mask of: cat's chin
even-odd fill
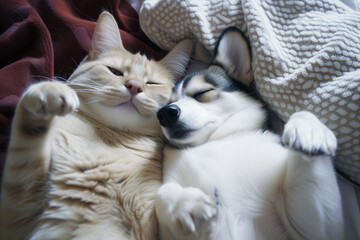
[[[126,111],[130,111],[132,110],[138,112],[141,116],[141,113],[131,100],[121,103],[118,104],[112,107],[117,108],[125,109]]]
[[[100,103],[94,103],[90,105],[85,105],[80,106],[80,110],[92,118],[106,125],[120,130],[124,130],[136,132],[143,131],[147,129],[156,131],[160,131],[159,125],[155,115],[155,113],[150,113],[150,112],[145,115],[141,113],[132,101],[128,101],[114,106],[111,106]]]
[[[117,109],[122,112],[124,111],[127,113],[135,112],[136,113],[141,116],[138,117],[144,118],[148,118],[155,115],[155,114],[150,111],[146,110],[142,109],[144,108],[139,108],[131,99],[130,101],[124,102],[111,107]],[[141,107],[141,103],[140,106]]]
[[[146,105],[150,105],[148,104],[152,101],[148,101],[139,95],[135,96],[134,96],[127,100],[116,104],[111,106],[111,107],[116,108],[122,111],[131,112],[135,111],[136,112],[143,117],[146,118],[154,116],[156,111],[153,111],[149,109],[147,109]],[[109,105],[104,104],[107,106]]]

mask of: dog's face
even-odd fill
[[[159,110],[157,116],[159,120],[166,138],[173,144],[181,147],[199,145],[207,141],[216,132],[224,126],[226,121],[235,114],[247,111],[249,107],[254,105],[254,100],[245,93],[247,86],[252,78],[251,61],[248,45],[242,34],[237,30],[231,29],[224,32],[217,45],[215,52],[215,57],[213,62],[208,69],[188,75],[184,79],[177,83],[173,90],[171,103]]]
[[[231,79],[221,67],[216,66],[212,66],[206,70],[190,75],[181,81],[175,86],[172,96],[172,103],[160,109],[157,115],[166,138],[173,144],[179,146],[192,146],[201,144],[209,139],[212,134],[232,115],[242,109],[247,108],[248,104],[247,96],[239,91],[238,85]]]

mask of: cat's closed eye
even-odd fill
[[[160,85],[160,83],[153,81],[149,81],[145,83],[148,85]]]
[[[107,68],[115,75],[118,76],[123,76],[123,72],[120,71],[114,68],[110,67]]]

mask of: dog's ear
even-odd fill
[[[234,27],[230,27],[225,30],[221,35],[217,43],[215,50],[213,63],[221,65],[227,72],[230,76],[248,86],[249,86],[253,79],[253,73],[251,63],[251,52],[249,43],[246,38],[244,34],[238,29]]]

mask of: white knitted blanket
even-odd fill
[[[193,40],[197,43],[196,56],[205,49],[211,54],[220,33],[229,26],[235,26],[242,30],[249,39],[252,48],[255,83],[260,94],[279,115],[285,122],[293,112],[303,110],[311,111],[337,134],[339,146],[335,163],[337,168],[345,173],[355,181],[360,183],[360,27],[360,13],[352,10],[339,1],[335,0],[304,0],[300,1],[284,0],[151,0],[145,0],[140,11],[140,22],[143,30],[151,40],[164,49],[168,50],[181,40],[188,38]]]

